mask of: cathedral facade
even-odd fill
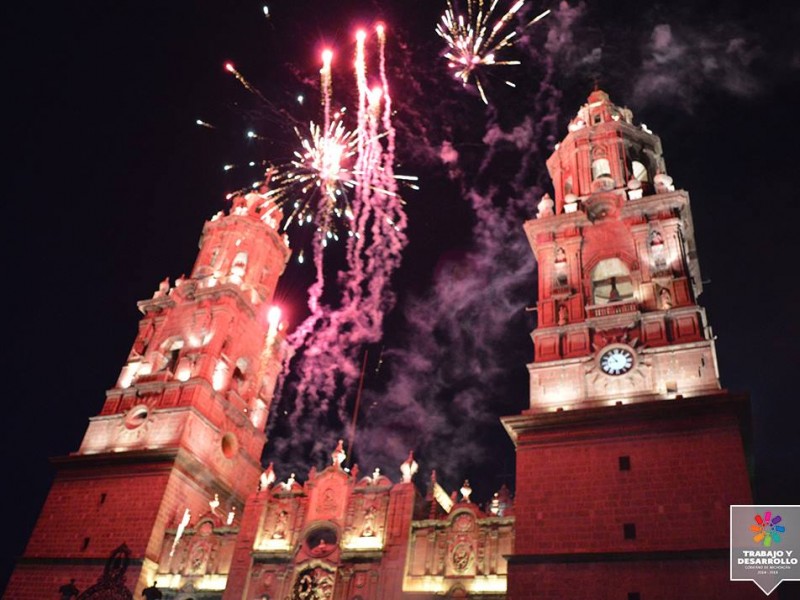
[[[431,477],[417,478],[413,454],[393,474],[345,469],[341,443],[324,468],[280,481],[260,464],[272,395],[283,359],[283,322],[271,299],[290,254],[288,240],[278,233],[281,212],[260,193],[249,193],[206,223],[192,274],[171,284],[166,279],[151,298],[139,303],[142,319],[127,361],[76,452],[55,460],[56,477],[36,527],[9,583],[5,597],[21,600],[49,597],[71,579],[84,599],[141,597],[157,590],[173,600],[361,599],[449,597],[535,599],[752,598],[755,588],[728,582],[728,506],[752,502],[745,456],[748,398],[731,394],[720,387],[713,336],[698,298],[702,288],[688,193],[675,187],[666,170],[659,138],[596,89],[569,125],[569,131],[547,162],[556,198],[542,197],[537,216],[523,226],[538,264],[538,303],[528,409],[502,420],[517,449],[516,496],[501,488],[484,507],[471,502],[469,483],[451,496]]]

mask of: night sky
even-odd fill
[[[525,409],[534,313],[523,310],[536,303],[535,264],[520,227],[548,185],[543,162],[596,82],[661,137],[668,171],[678,188],[689,190],[705,287],[701,300],[714,330],[723,386],[752,395],[756,501],[774,504],[798,503],[800,495],[795,374],[798,368],[798,287],[790,265],[797,255],[798,99],[800,95],[800,9],[776,0],[757,3],[685,0],[651,4],[626,1],[541,5],[530,2],[529,17],[550,6],[555,13],[529,30],[511,54],[524,64],[488,75],[489,108],[448,74],[433,28],[444,4],[433,0],[273,2],[267,19],[260,3],[160,2],[4,3],[5,81],[5,242],[6,350],[2,486],[6,517],[0,562],[0,589],[31,531],[53,476],[47,459],[77,450],[89,417],[98,412],[130,349],[139,316],[135,301],[150,297],[161,279],[190,272],[203,222],[225,206],[225,193],[260,178],[261,172],[244,168],[223,172],[223,164],[287,160],[297,142],[286,118],[319,119],[318,55],[326,45],[336,50],[334,92],[337,103],[353,105],[352,61],[354,28],[386,21],[400,171],[420,175],[421,192],[406,191],[409,243],[392,285],[398,304],[386,317],[384,339],[367,347],[370,356],[356,457],[363,471],[378,466],[397,479],[397,456],[416,444],[423,481],[434,467],[449,490],[468,477],[482,502],[503,483],[513,484],[513,449],[496,418]],[[312,442],[339,436],[335,419],[329,432],[319,430],[329,417],[315,412],[290,442],[281,414],[295,403],[290,386],[276,404],[268,456],[283,479],[291,467],[323,463]],[[293,327],[305,316],[305,291],[312,279],[311,268],[292,262],[276,294]],[[279,109],[267,108],[222,69],[228,59]],[[440,161],[442,146],[452,145],[459,162]],[[336,250],[330,252],[332,280],[340,267]],[[265,140],[247,141],[244,131],[255,128]],[[301,232],[292,247],[311,251]],[[196,126],[198,117],[217,126],[212,130]]]

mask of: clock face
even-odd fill
[[[634,362],[633,355],[631,351],[624,347],[614,347],[601,355],[600,360],[600,367],[606,374],[615,376],[624,374],[632,369]]]

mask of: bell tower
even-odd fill
[[[714,393],[720,390],[713,339],[702,307],[696,302],[702,291],[688,193],[676,189],[666,171],[659,138],[643,126],[634,126],[630,110],[613,106],[605,92],[595,90],[569,126],[569,132],[546,163],[555,187],[555,204],[546,196],[540,204],[539,218],[525,223],[525,230],[539,266],[538,325],[533,334],[535,359],[529,367],[531,406],[539,410],[555,410]]]
[[[279,235],[280,211],[257,192],[236,198],[228,214],[220,212],[205,224],[191,277],[180,277],[172,287],[165,279],[151,298],[137,303],[142,316],[134,343],[115,386],[108,391],[101,411],[91,419],[79,449],[68,456],[54,459],[57,475],[30,540],[9,583],[6,595],[20,600],[52,596],[59,586],[74,578],[80,590],[96,582],[107,556],[123,542],[130,550],[129,585],[138,599],[142,589],[152,584],[167,526],[176,527],[186,509],[197,515],[207,512],[211,501],[228,515],[241,514],[245,498],[257,488],[266,420],[282,358],[280,311],[270,303],[290,253],[286,237]]]
[[[614,105],[604,91],[595,90],[568,125],[568,132],[547,162],[556,198],[542,197],[537,217],[523,226],[538,264],[537,326],[533,333],[534,359],[530,366],[530,407],[520,415],[502,419],[517,449],[516,548],[509,564],[509,598],[571,597],[593,599],[600,584],[611,598],[747,598],[752,590],[727,582],[728,505],[752,501],[741,431],[747,426],[748,399],[728,393],[720,387],[713,336],[698,300],[702,287],[688,192],[676,188],[666,170],[660,139],[644,125],[634,125],[632,111]]]

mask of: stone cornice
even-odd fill
[[[714,416],[716,424],[720,424],[719,416],[726,412],[734,414],[738,418],[740,426],[746,433],[749,429],[749,397],[744,394],[732,394],[723,389],[718,393],[694,397],[632,402],[627,404],[560,411],[540,412],[527,412],[514,416],[502,417],[500,420],[516,447],[521,437],[533,434],[540,434],[549,438],[564,432],[572,432],[573,440],[578,428],[595,430],[625,424],[650,423],[672,421],[684,423],[683,430],[688,419],[697,428],[705,428],[710,425],[699,417]],[[745,441],[749,438],[745,435]]]

